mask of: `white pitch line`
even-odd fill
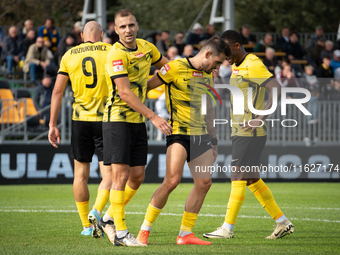
[[[286,209],[298,209],[315,210],[340,210],[340,208],[332,208],[314,207],[281,207],[279,208]],[[227,205],[202,205],[202,207],[222,208],[227,208]],[[263,208],[260,206],[242,206],[242,208]],[[184,205],[175,205],[178,207],[184,207]]]
[[[32,213],[36,212],[63,213],[78,213],[78,211],[76,210],[32,210],[20,209],[4,210],[0,209],[0,212],[21,212]],[[317,219],[304,218],[302,219],[295,218],[289,218],[293,221],[312,221],[317,222],[336,223],[340,223],[340,220]],[[271,217],[267,216],[256,216],[242,215],[238,215],[238,217],[242,218],[246,218],[267,219],[271,219]],[[200,217],[225,217],[225,214],[199,214]],[[183,214],[169,213],[162,213],[159,215],[168,216],[175,216],[182,217]],[[143,215],[146,213],[144,212],[126,212],[126,214],[137,215]]]

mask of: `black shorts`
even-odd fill
[[[146,165],[147,159],[147,149],[148,151],[147,135],[145,123],[138,123],[116,122],[103,122],[103,129],[104,151],[104,165],[109,165],[115,163],[120,163],[127,164],[131,166],[142,166]]]
[[[72,125],[71,146],[71,157],[80,162],[92,162],[92,158],[96,148],[97,150],[98,161],[103,161],[103,145],[102,126],[102,122],[76,121],[72,121]]]
[[[253,137],[247,137],[236,136],[232,137],[232,160],[231,165],[234,166],[259,166],[260,164],[260,157],[266,142],[267,136]]]
[[[178,143],[182,145],[185,149],[187,153],[187,162],[189,162],[194,159],[198,157],[207,151],[212,148],[210,136],[208,134],[206,135],[197,136],[183,135],[171,135],[166,137],[166,145],[167,149],[171,144]]]

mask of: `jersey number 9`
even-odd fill
[[[86,88],[95,88],[97,84],[97,72],[95,60],[91,57],[87,57],[83,59],[82,64],[82,69],[85,76],[89,77],[93,76],[93,83],[91,84],[86,84]],[[86,62],[89,61],[90,61],[92,65],[92,73],[87,71],[86,68]]]

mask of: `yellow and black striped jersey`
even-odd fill
[[[173,128],[172,134],[191,135],[202,135],[207,134],[207,129],[205,120],[205,116],[201,112],[201,98],[202,94],[205,94],[208,89],[207,85],[212,87],[212,74],[207,74],[206,72],[195,69],[191,64],[189,58],[182,58],[170,62],[163,66],[157,74],[160,79],[166,84],[166,102],[168,110],[170,114],[170,118],[169,122]]]
[[[61,59],[60,67],[58,73],[61,74],[68,75],[71,83],[74,94],[75,101],[73,105],[73,112],[72,119],[78,121],[102,121],[104,109],[108,93],[108,88],[106,82],[106,71],[105,67],[107,55],[112,46],[108,44],[100,42],[85,42],[67,51]]]
[[[107,68],[107,80],[109,93],[104,113],[104,117],[103,121],[117,122],[141,123],[145,122],[144,116],[130,108],[128,104],[120,98],[118,90],[113,80],[120,77],[128,77],[130,82],[130,89],[144,104],[145,102],[147,87],[147,82],[149,75],[151,65],[155,64],[161,60],[162,56],[155,46],[153,44],[141,39],[136,39],[137,43],[136,49],[130,49],[126,47],[120,42],[115,43],[112,48],[107,57],[106,70]]]
[[[251,135],[251,128],[245,132],[240,128],[244,121],[247,122],[257,117],[258,116],[249,111],[248,105],[248,88],[251,87],[252,89],[252,103],[254,108],[258,110],[262,110],[264,106],[264,98],[266,89],[264,87],[273,75],[269,72],[263,63],[258,57],[253,54],[247,54],[240,64],[233,64],[232,69],[233,69],[232,74],[230,80],[230,84],[236,86],[241,89],[244,97],[244,115],[234,115],[231,106],[231,119],[233,123],[232,128],[232,132],[231,136],[245,136],[249,137],[256,136],[263,136],[267,135],[267,126],[265,120],[263,126],[258,128]],[[231,104],[233,101],[233,96],[231,96]]]

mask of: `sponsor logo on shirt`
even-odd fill
[[[160,71],[162,75],[164,75],[170,70],[170,66],[167,64],[163,66]]]
[[[145,55],[144,53],[140,53],[134,56],[137,57],[139,58]]]
[[[197,77],[203,77],[203,72],[201,72],[193,71],[192,76]]]
[[[119,60],[112,61],[113,69],[114,72],[119,72],[124,70],[123,65],[123,63],[121,59]]]
[[[233,70],[233,74],[237,75],[239,72],[239,70],[235,69]]]

